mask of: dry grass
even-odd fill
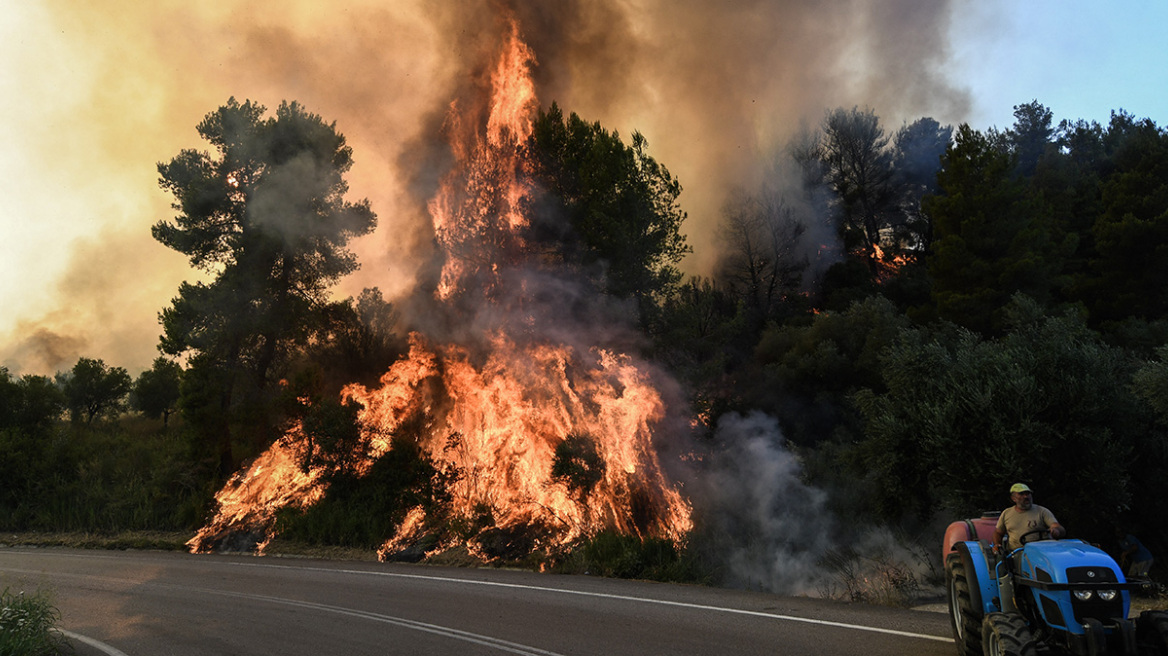
[[[265,547],[264,552],[265,556],[312,558],[342,561],[377,561],[377,555],[375,551],[353,547],[320,545],[312,544],[293,540],[283,539],[277,536]]]
[[[171,551],[186,551],[185,543],[193,535],[183,532],[145,531],[125,531],[114,533],[67,532],[38,532],[0,533],[0,547],[30,546],[39,547],[65,547],[72,548],[122,550],[129,549]]]

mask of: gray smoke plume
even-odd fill
[[[701,463],[697,478],[689,488],[695,497],[695,508],[706,523],[704,539],[718,561],[727,563],[723,581],[732,586],[795,594],[818,594],[829,578],[822,559],[832,546],[834,522],[826,506],[826,493],[802,483],[800,462],[786,447],[776,419],[757,412],[747,415],[729,414],[720,418],[714,434],[715,452],[707,461]]]
[[[634,5],[617,1],[548,3],[517,0],[486,0],[463,4],[434,20],[464,74],[451,76],[447,97],[465,106],[486,84],[487,56],[497,44],[499,21],[513,15],[538,62],[534,72],[539,98],[545,107],[552,102],[627,136],[635,129],[647,136],[653,156],[676,174],[686,190],[681,199],[690,216],[685,228],[696,251],[686,266],[691,272],[708,275],[719,259],[716,232],[727,197],[735,189],[752,191],[791,184],[775,181],[774,157],[806,124],[817,124],[828,108],[861,104],[876,108],[887,126],[929,115],[950,121],[965,115],[971,99],[942,75],[949,55],[946,37],[954,3],[901,0],[875,4],[849,0],[815,4],[790,0],[732,0],[721,3],[652,0]],[[414,145],[406,150],[401,169],[413,177],[416,195],[427,200],[448,157],[439,135],[448,107],[436,107]]]
[[[911,603],[930,574],[934,574],[932,559],[913,541],[897,537],[886,528],[848,525],[830,512],[827,492],[803,483],[800,459],[788,449],[776,419],[757,411],[744,416],[733,412],[722,417],[716,426],[711,453],[697,463],[686,489],[692,496],[699,523],[694,542],[708,562],[718,563],[722,584],[747,589],[895,605]]]

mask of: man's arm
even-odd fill
[[[1002,540],[1006,533],[1004,529],[999,525],[995,530],[993,538],[993,548],[995,552],[1001,551],[1002,547]]]
[[[1060,539],[1065,536],[1066,530],[1061,526],[1048,508],[1043,508],[1042,517],[1047,526],[1047,529],[1052,539]]]

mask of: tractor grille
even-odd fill
[[[1072,594],[1071,601],[1076,620],[1081,624],[1087,617],[1105,621],[1123,616],[1123,596],[1118,594],[1112,601],[1102,601],[1095,595],[1088,601],[1080,601]],[[1104,567],[1073,567],[1067,569],[1067,579],[1069,583],[1089,583],[1094,584],[1117,583],[1116,576],[1111,569]]]

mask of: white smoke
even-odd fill
[[[719,552],[712,555],[728,567],[723,576],[727,585],[791,594],[815,594],[823,587],[827,576],[820,562],[830,547],[833,522],[826,505],[827,494],[802,482],[799,459],[786,448],[777,420],[760,412],[753,412],[745,416],[735,413],[727,414],[720,419],[715,430],[716,452],[707,463],[697,483],[696,505],[700,505],[712,547]]]
[[[700,540],[709,562],[722,563],[721,583],[729,586],[773,592],[896,605],[910,604],[930,574],[930,563],[920,546],[881,527],[853,526],[838,520],[830,510],[827,492],[803,483],[800,459],[786,447],[777,419],[757,411],[745,415],[730,413],[720,419],[715,430],[713,454],[704,461],[700,473],[690,486],[702,524]]]

